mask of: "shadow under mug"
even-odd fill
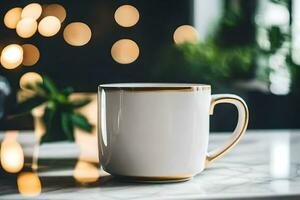
[[[98,91],[98,119],[99,151],[100,161],[102,166],[105,171],[115,176],[133,180],[144,181],[171,181],[186,180],[191,178],[202,171],[215,160],[227,153],[229,149],[236,145],[246,130],[248,123],[248,108],[244,101],[236,95],[226,94],[211,95],[211,88],[209,85],[197,84],[183,84],[135,83],[129,83],[125,84],[104,84],[99,86]],[[230,139],[224,145],[211,152],[207,152],[209,133],[209,117],[213,112],[215,105],[221,103],[229,103],[235,105],[238,111],[238,123]]]

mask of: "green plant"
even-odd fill
[[[204,82],[212,84],[214,86],[220,86],[229,85],[235,80],[246,80],[252,78],[255,70],[256,45],[255,42],[255,29],[253,21],[255,9],[252,1],[236,1],[226,0],[224,3],[224,12],[221,20],[218,22],[217,26],[209,36],[203,40],[196,43],[190,43],[187,41],[184,43],[174,45],[165,51],[164,56],[158,62],[158,69],[156,73],[160,79],[164,79],[168,78],[174,80],[182,82],[187,80],[195,82]]]
[[[211,39],[201,43],[186,43],[174,45],[165,53],[164,58],[161,59],[163,63],[160,63],[159,74],[174,78],[180,81],[189,80],[197,82],[206,82],[215,85],[224,82],[228,83],[234,79],[247,79],[252,74],[250,73],[253,68],[255,49],[251,46],[234,46],[229,48],[218,45],[215,40]]]
[[[25,89],[33,93],[31,97],[20,103],[17,107],[17,112],[21,114],[31,112],[35,107],[40,106],[45,103],[46,106],[45,111],[43,116],[43,120],[45,125],[45,133],[41,139],[41,143],[46,142],[50,142],[63,140],[67,140],[74,141],[74,128],[77,127],[90,133],[93,127],[88,121],[87,118],[75,110],[86,105],[92,100],[86,98],[78,100],[70,100],[70,96],[73,92],[73,88],[69,87],[59,90],[53,82],[53,81],[44,75],[42,83],[29,84],[25,86]]]
[[[228,48],[217,45],[214,41],[209,40],[204,43],[195,44],[191,43],[186,43],[176,46],[177,50],[181,52],[187,65],[192,66],[199,71],[199,76],[205,75],[201,79],[205,79],[211,82],[215,80],[225,80],[229,78],[241,77],[245,74],[251,69],[253,62],[253,58],[254,50],[249,46],[240,46]]]

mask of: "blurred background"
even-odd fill
[[[300,1],[292,0],[223,0],[186,0],[178,1],[166,0],[162,1],[156,0],[149,1],[127,0],[104,1],[100,0],[80,1],[54,1],[2,0],[0,10],[1,21],[0,26],[0,47],[1,55],[0,78],[0,130],[29,130],[34,128],[33,118],[29,115],[18,118],[10,118],[18,101],[17,97],[24,89],[24,84],[41,80],[42,75],[49,76],[58,87],[73,87],[76,92],[95,93],[99,84],[119,82],[183,82],[211,84],[213,93],[234,93],[243,97],[249,106],[250,114],[249,129],[293,129],[300,128],[299,118],[296,113],[300,111],[300,91],[298,86],[300,79]],[[215,114],[211,119],[211,130],[216,131],[231,131],[235,126],[236,120],[230,116],[238,114],[231,105],[221,105],[216,108]]]
[[[137,82],[160,82],[203,83],[212,85],[212,93],[235,93],[247,101],[250,113],[249,129],[285,129],[273,131],[248,131],[262,133],[276,133],[272,141],[266,141],[266,156],[270,153],[270,177],[285,181],[290,173],[298,170],[290,170],[290,163],[294,152],[289,142],[294,140],[287,129],[299,129],[300,93],[300,0],[150,0],[115,0],[111,1],[103,0],[76,1],[56,0],[1,0],[0,7],[0,170],[0,195],[20,194],[27,197],[34,197],[46,192],[57,190],[64,192],[63,188],[98,187],[107,175],[100,174],[99,165],[96,127],[97,121],[97,86],[102,83]],[[236,124],[237,112],[232,105],[217,105],[211,119],[211,130],[215,132],[232,131]],[[283,182],[276,186],[285,190],[290,187]]]

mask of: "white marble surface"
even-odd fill
[[[27,199],[49,199],[53,200],[70,199],[74,200],[85,199],[93,200],[100,199],[227,199],[240,199],[244,198],[249,199],[300,199],[300,131],[290,131],[286,130],[276,131],[269,131],[248,131],[237,147],[224,157],[212,164],[212,166],[189,181],[179,183],[165,184],[151,184],[131,183],[121,182],[108,175],[103,174],[99,179],[92,183],[86,184],[81,184],[73,178],[74,173],[71,162],[60,167],[56,166],[55,162],[55,158],[63,158],[65,154],[69,160],[73,158],[75,164],[78,153],[78,149],[75,145],[63,143],[42,146],[40,150],[40,159],[45,157],[54,159],[48,167],[38,173],[42,186],[42,192],[34,197],[27,197]],[[12,175],[7,175],[2,173],[0,176],[0,199],[21,199],[26,198],[19,193],[16,184],[16,178]],[[227,134],[211,134],[209,148],[213,148],[221,144],[229,135]]]

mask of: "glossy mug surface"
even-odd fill
[[[239,96],[226,94],[220,95],[211,95],[211,88],[209,85],[195,84],[174,84],[144,83],[128,83],[126,84],[105,84],[99,86],[98,95],[98,113],[99,151],[100,161],[104,170],[115,176],[125,177],[140,180],[160,181],[181,180],[188,179],[199,173],[213,161],[224,154],[237,143],[246,130],[248,119],[248,110],[244,101]],[[237,126],[230,140],[223,146],[213,152],[207,152],[209,133],[209,118],[212,113],[214,106],[219,103],[232,103],[237,107],[239,114]]]

